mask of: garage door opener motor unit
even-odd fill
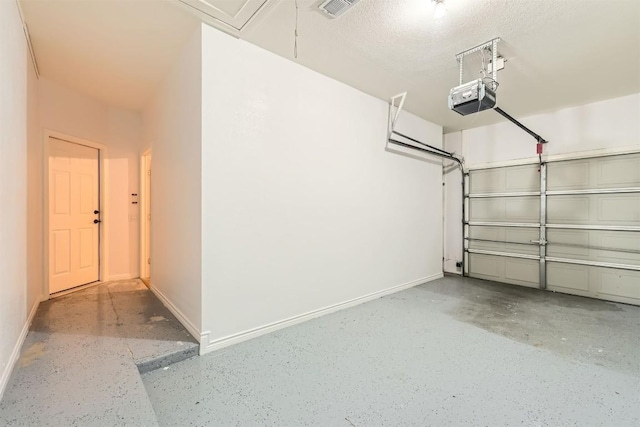
[[[451,89],[449,99],[449,108],[454,111],[462,115],[466,115],[493,108],[496,104],[496,96],[495,91],[491,88],[481,79],[479,79],[466,83]]]
[[[542,163],[541,155],[543,150],[543,145],[548,141],[532,131],[500,108],[496,106],[497,102],[496,93],[498,86],[497,71],[504,68],[505,59],[498,54],[497,45],[501,38],[496,38],[455,55],[459,65],[459,85],[451,89],[448,98],[448,108],[464,116],[489,109],[493,109],[507,119],[535,138],[537,142],[536,151]],[[480,52],[482,60],[482,67],[481,72],[484,77],[463,83],[463,66],[465,56]],[[485,64],[485,55],[488,51],[491,57],[489,64]],[[487,73],[491,73],[491,77],[487,77]]]
[[[497,45],[500,40],[498,37],[487,42],[460,53],[456,55],[459,65],[459,85],[451,89],[448,99],[448,105],[450,109],[464,116],[470,114],[489,109],[494,108],[496,104],[497,74],[500,63],[504,63],[503,58],[499,58],[497,50]],[[484,74],[488,67],[491,69],[492,77],[486,77],[473,80],[466,83],[463,82],[463,66],[465,56],[475,53],[481,53],[483,62],[482,68],[481,72]],[[491,55],[491,60],[487,67],[485,67],[484,54],[488,51]]]

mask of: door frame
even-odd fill
[[[147,261],[151,256],[147,251],[146,243],[147,233],[150,239],[151,230],[147,226],[147,217],[150,213],[150,208],[149,204],[150,198],[150,188],[147,188],[147,159],[151,158],[152,152],[151,147],[142,152],[140,160],[140,217],[139,215],[140,223],[140,279],[146,279],[151,277],[151,268]],[[149,277],[143,277],[147,265],[149,265]],[[150,286],[149,282],[146,286]],[[149,210],[146,209],[149,205]]]
[[[86,146],[92,148],[97,149],[99,153],[99,192],[100,214],[101,222],[99,236],[99,279],[97,283],[107,281],[109,276],[108,271],[108,215],[109,211],[107,198],[108,188],[107,149],[105,145],[81,138],[48,129],[44,129],[43,146],[44,146],[43,165],[43,194],[44,204],[43,217],[44,221],[43,228],[43,243],[44,287],[43,292],[45,300],[51,298],[49,279],[49,236],[50,232],[49,225],[49,160],[50,148],[49,139],[53,138],[80,145]],[[63,291],[56,294],[61,295],[67,293]]]

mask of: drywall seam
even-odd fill
[[[34,318],[42,298],[36,298],[34,303],[23,327],[16,343],[0,380],[0,401],[1,401],[12,373],[14,367],[19,358],[21,349],[28,333],[30,326]]]
[[[201,355],[263,335],[319,317],[361,304],[366,302],[435,280],[443,277],[443,272],[439,273],[369,294],[346,301],[286,319],[262,326],[243,332],[225,337],[209,342],[209,336],[210,332],[203,332],[200,348],[200,355]]]
[[[152,285],[149,289],[152,291],[171,312],[199,343],[201,339],[201,334],[197,327],[165,296],[162,292]]]

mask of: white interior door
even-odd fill
[[[49,293],[55,293],[99,280],[99,150],[51,137],[49,141],[49,214]]]

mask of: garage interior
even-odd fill
[[[640,424],[640,60],[640,3],[636,1],[354,0],[79,0],[75,1],[9,0],[0,3],[0,205],[0,271],[3,293],[0,310],[0,425],[21,425],[630,425]]]

